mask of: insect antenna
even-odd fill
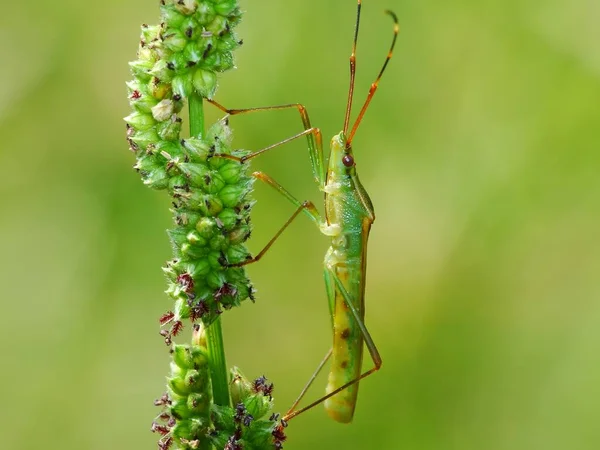
[[[343,129],[344,135],[346,135],[348,129],[350,118],[353,96],[355,82],[356,62],[356,51],[359,28],[361,11],[361,0],[358,0],[357,7],[357,13],[354,37],[353,41],[352,50],[350,58],[350,81],[348,98]]]
[[[385,10],[385,13],[390,15],[394,21],[393,36],[391,45],[383,65],[376,79],[370,87],[368,95],[348,136],[346,146],[350,147],[353,138],[364,115],[378,87],[379,82],[393,54],[393,50],[396,42],[399,31],[399,24],[398,19],[395,13],[389,10]],[[351,63],[351,75],[350,98],[352,95],[354,86],[355,56],[355,48],[357,39],[358,27],[358,18],[357,23],[352,55],[350,59]],[[346,134],[348,121],[350,113],[351,103],[351,98],[349,99],[346,114],[346,119],[344,127],[344,131]],[[358,9],[360,16],[360,0],[359,0]]]

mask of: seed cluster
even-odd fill
[[[247,165],[239,160],[248,152],[231,148],[231,132],[226,118],[213,125],[207,132],[184,139],[180,136],[182,120],[179,114],[190,95],[211,99],[217,86],[217,73],[233,67],[232,50],[241,44],[232,30],[242,17],[236,0],[170,0],[161,3],[161,24],[157,26],[143,25],[137,60],[131,63],[133,79],[128,85],[130,103],[134,111],[126,118],[128,141],[137,158],[136,169],[148,187],[166,191],[171,196],[175,227],[168,232],[175,256],[163,269],[169,281],[167,292],[174,300],[174,308],[161,318],[161,324],[171,326],[163,331],[167,344],[182,329],[183,319],[200,320],[207,326],[224,310],[238,305],[245,299],[252,298],[253,290],[243,268],[232,266],[250,257],[243,242],[250,236],[250,212],[253,202],[250,196],[253,180],[247,173]]]
[[[155,401],[155,405],[163,408],[153,423],[151,430],[161,435],[158,444],[159,450],[168,450],[173,444],[175,448],[187,449],[192,448],[210,448],[208,433],[211,424],[210,419],[211,397],[209,372],[206,345],[199,325],[195,325],[194,336],[192,340],[192,345],[173,345],[172,352],[171,373],[167,380],[168,391],[160,398]]]
[[[272,393],[275,386],[264,377],[260,377],[252,382],[248,381],[236,367],[231,371],[231,379],[230,390],[234,407],[222,407],[213,405],[213,413],[211,417],[215,427],[210,434],[212,441],[216,448],[228,450],[245,450],[282,449],[286,436],[283,429],[288,425],[285,421],[279,419],[279,415],[271,412],[273,405]]]
[[[155,401],[155,405],[163,408],[153,423],[151,430],[161,436],[158,443],[159,450],[180,449],[209,449],[214,448],[228,450],[281,450],[286,437],[284,429],[288,424],[283,420],[279,420],[279,415],[271,412],[273,405],[272,393],[275,386],[264,377],[260,377],[250,383],[237,368],[232,369],[231,376],[230,391],[234,407],[212,405],[206,344],[201,326],[195,324],[192,345],[174,345],[172,349],[173,358],[170,375],[167,379],[167,392]]]

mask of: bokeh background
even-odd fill
[[[291,422],[287,449],[533,450],[584,450],[600,448],[600,240],[597,235],[600,222],[600,3],[584,0],[433,1],[365,0],[358,54],[357,103],[361,102],[385,55],[391,35],[391,22],[380,11],[391,7],[400,17],[401,31],[395,55],[354,143],[361,178],[373,199],[378,217],[370,239],[366,320],[384,358],[383,370],[362,383],[354,424],[346,426],[331,422],[320,407]],[[0,20],[0,165],[0,231],[2,320],[0,346],[0,446],[5,449],[155,449],[156,436],[148,431],[156,411],[151,402],[162,392],[169,359],[158,332],[157,316],[170,307],[160,267],[171,254],[165,230],[171,224],[166,195],[144,188],[131,167],[134,161],[125,141],[127,62],[135,58],[140,24],[158,22],[157,1],[143,0],[90,2],[33,0],[3,4]],[[355,8],[354,0],[282,2],[244,0],[247,13],[238,33],[246,43],[237,53],[238,69],[222,77],[217,99],[233,108],[302,101],[326,137],[342,127]],[[330,345],[329,321],[322,279],[322,258],[328,242],[302,217],[263,260],[248,270],[259,292],[257,302],[224,315],[228,362],[253,377],[264,373],[275,382],[278,410],[285,410]],[[304,141],[258,159],[254,166],[271,174],[300,198],[321,200],[311,178]],[[236,146],[257,149],[301,130],[294,111],[234,118]],[[269,188],[257,186],[252,249],[257,252],[294,209]],[[320,378],[312,396],[320,395],[326,381]]]

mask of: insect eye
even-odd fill
[[[342,163],[347,167],[352,167],[354,164],[354,160],[352,156],[350,155],[345,155],[342,159]]]

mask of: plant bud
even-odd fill
[[[189,419],[192,414],[188,407],[187,402],[187,398],[183,397],[172,403],[169,409],[172,416],[177,419]]]
[[[186,236],[187,241],[191,244],[194,245],[200,246],[204,246],[207,244],[207,240],[196,232],[194,231],[190,231]]]
[[[183,369],[177,366],[175,363],[172,362],[169,364],[170,368],[171,377],[176,378],[174,377],[183,378],[188,369],[186,368]],[[179,397],[179,395],[172,393],[171,397],[176,398],[174,397]]]
[[[197,163],[179,163],[177,166],[181,171],[187,178],[192,185],[197,187],[204,186],[206,181],[206,177],[208,177],[209,171],[205,164]]]
[[[184,378],[180,376],[175,376],[167,379],[167,385],[171,391],[175,394],[179,396],[186,396],[192,392],[192,390]]]
[[[177,298],[175,304],[174,313],[175,311],[176,316],[180,318],[181,319],[186,319],[190,317],[190,309],[186,299],[181,298]]]
[[[209,217],[204,217],[198,221],[196,225],[196,229],[200,234],[203,238],[210,239],[215,234],[217,227],[214,219]]]
[[[159,80],[163,83],[167,83],[170,82],[173,76],[173,71],[169,69],[165,60],[160,59],[152,66],[149,72],[152,75],[157,79],[155,80]]]
[[[210,149],[209,145],[202,140],[196,137],[192,137],[181,141],[182,145],[189,155],[191,160],[194,162],[205,162],[207,158],[210,153]]]
[[[181,128],[181,121],[176,118],[176,116],[172,116],[172,118],[167,120],[163,122],[158,123],[156,127],[159,137],[164,140],[173,141],[178,141]]]
[[[130,139],[136,144],[139,149],[146,151],[152,144],[158,140],[158,136],[154,127],[148,130],[140,131],[135,131]]]
[[[207,348],[207,343],[206,328],[201,324],[199,324],[198,327],[194,328],[192,335],[192,345],[196,348],[200,349],[204,353]],[[201,364],[202,362],[197,363]]]
[[[220,213],[223,208],[223,205],[220,199],[214,196],[208,195],[204,195],[202,200],[199,205],[199,211],[205,215],[211,217],[213,217]]]
[[[205,180],[205,188],[209,194],[215,194],[219,192],[226,184],[219,172],[215,171],[211,171],[209,175]]]
[[[226,31],[228,26],[228,21],[226,17],[220,16],[216,16],[210,23],[206,25],[206,30],[211,32],[217,36]]]
[[[250,256],[246,247],[242,244],[238,244],[236,245],[230,245],[226,253],[227,259],[230,264],[235,264],[240,263],[246,260]]]
[[[209,249],[203,246],[197,246],[187,242],[182,244],[180,248],[181,254],[186,256],[187,258],[194,259],[199,259],[207,255]]]
[[[174,363],[180,368],[185,369],[190,369],[193,365],[193,360],[190,347],[189,345],[174,345],[172,348],[172,358]]]
[[[172,100],[168,99],[164,99],[157,104],[152,108],[152,115],[155,120],[161,122],[169,119],[174,112],[174,104]]]
[[[178,421],[175,425],[172,430],[172,434],[174,438],[178,439],[182,439],[191,440],[190,438],[194,438],[196,439],[204,435],[205,433],[201,433],[200,430],[208,427],[208,422],[206,419],[202,420],[198,418],[191,419]]]
[[[197,11],[196,18],[200,24],[202,26],[206,27],[209,23],[213,21],[216,15],[213,5],[208,2],[202,2],[198,6]]]
[[[218,217],[220,221],[221,221],[223,225],[223,229],[228,230],[232,230],[237,223],[239,219],[239,215],[231,208],[226,208],[219,213]]]
[[[158,78],[153,77],[148,84],[148,90],[152,97],[159,101],[163,99],[167,98],[171,96],[171,88],[170,84],[158,80]]]
[[[187,186],[187,179],[184,175],[181,175],[177,176],[172,176],[169,180],[169,184],[168,188],[172,191],[181,190],[185,191],[185,187]]]
[[[252,423],[251,427],[244,435],[244,439],[248,445],[248,448],[262,449],[271,448],[283,448],[281,447],[275,447],[273,443],[273,437],[272,433],[274,428],[276,425],[273,421],[267,420],[260,420]]]
[[[174,6],[180,13],[188,16],[194,14],[194,13],[198,7],[198,0],[177,0],[174,4]]]
[[[254,393],[243,401],[244,404],[247,410],[255,419],[259,419],[265,416],[273,407],[273,402],[271,398],[266,396],[261,393]]]
[[[210,400],[210,396],[203,393],[195,393],[188,396],[187,401],[186,407],[192,414],[196,415],[206,413],[204,414],[208,414],[209,410]]]
[[[145,154],[139,158],[134,167],[138,170],[143,173],[149,174],[151,172],[155,170],[163,170],[161,166],[157,160],[157,156],[150,154]]]
[[[174,93],[186,98],[190,96],[194,87],[192,83],[192,77],[188,74],[181,74],[173,77],[172,82],[172,89]]]
[[[168,188],[169,183],[169,177],[165,171],[161,168],[157,168],[143,177],[143,183],[148,186],[154,189],[160,190]]]
[[[172,266],[167,263],[167,266],[162,267],[162,270],[166,277],[172,282],[176,280],[178,274],[176,272]]]
[[[194,266],[192,271],[192,275],[193,279],[204,278],[212,269],[210,264],[206,257],[204,257],[194,262]]]
[[[198,30],[194,32],[198,35],[193,41],[188,42],[182,54],[186,61],[192,62],[196,64],[200,63],[203,59],[206,52],[210,50],[209,45],[211,49],[215,46],[213,37],[204,35]]]
[[[217,84],[217,79],[216,74],[212,71],[198,68],[194,73],[193,78],[193,86],[198,95],[202,97],[208,98],[212,98],[216,90]]]
[[[206,257],[210,265],[213,270],[215,269],[218,270],[223,268],[222,261],[222,256],[220,252],[218,251],[212,250]],[[218,286],[219,286],[223,283],[219,283]],[[212,238],[215,240],[216,236]]]
[[[246,241],[250,235],[251,229],[249,225],[245,224],[241,224],[230,232],[228,236],[230,240],[230,244],[233,245],[240,244]]]
[[[128,63],[130,67],[132,73],[138,80],[146,82],[151,78],[150,71],[153,65],[153,61],[143,59],[139,59]]]
[[[178,27],[178,28],[182,30],[184,34],[188,41],[188,45],[197,41],[202,30],[195,18],[188,16],[183,21]]]
[[[240,180],[243,172],[245,172],[245,166],[239,163],[232,161],[227,161],[224,165],[219,168],[219,172],[223,178],[224,182],[228,184],[237,184]]]
[[[141,28],[141,39],[147,44],[159,38],[160,28],[159,26],[155,25],[143,25]]]
[[[187,233],[185,229],[179,228],[176,228],[167,230],[167,234],[173,246],[178,247],[187,242]]]
[[[228,243],[227,239],[223,234],[219,233],[212,237],[212,238],[209,243],[209,246],[211,250],[218,252],[227,247]]]
[[[241,186],[237,185],[227,185],[220,191],[219,196],[224,206],[232,208],[241,202],[247,191],[246,187]]]
[[[246,379],[242,373],[239,368],[234,366],[230,371],[230,392],[231,396],[232,404],[235,405],[242,403],[252,394],[252,384]]]
[[[151,128],[156,123],[152,115],[138,112],[134,112],[128,116],[124,119],[128,124],[136,130],[147,130]]]
[[[208,274],[206,278],[207,286],[212,289],[215,290],[220,288],[224,284],[225,280],[221,271],[217,272],[218,271],[213,271]]]
[[[230,145],[232,140],[231,126],[230,128],[226,120],[219,120],[212,125],[209,130],[206,138],[210,141],[214,141],[220,145],[218,149],[220,153],[228,153],[226,147]]]
[[[233,410],[231,407],[227,406],[212,405],[211,410],[211,419],[216,429],[226,429],[230,427],[233,422]]]
[[[218,52],[214,52],[218,56],[214,63],[214,70],[219,72],[223,72],[233,68],[234,66],[233,57],[231,52],[223,52],[225,53]]]
[[[171,5],[161,5],[160,9],[161,11],[161,21],[167,24],[171,27],[176,27],[180,26],[187,17]]]
[[[163,44],[165,48],[173,52],[179,52],[183,51],[188,41],[185,35],[181,31],[174,29],[168,29],[163,35]]]
[[[217,0],[214,7],[217,14],[227,17],[237,8],[238,0]]]
[[[240,46],[240,43],[232,33],[226,33],[220,37],[216,44],[216,48],[219,53],[223,53],[230,52],[234,50]]]
[[[236,305],[240,303],[241,300],[248,298],[255,292],[252,288],[248,279],[244,277],[244,279],[237,283],[237,288],[238,290],[236,298]],[[244,273],[241,270],[240,273]]]

